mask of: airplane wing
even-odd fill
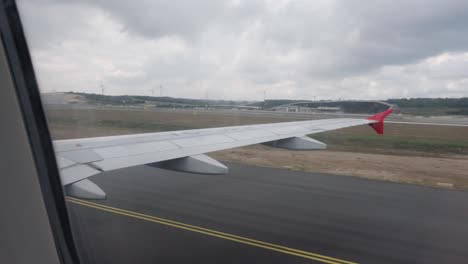
[[[220,174],[227,173],[228,167],[203,154],[215,151],[261,143],[274,147],[296,150],[308,150],[325,149],[327,145],[306,136],[311,134],[353,126],[368,124],[379,134],[383,134],[383,120],[394,110],[390,108],[384,112],[375,115],[365,119],[342,118],[254,125],[237,126],[140,134],[53,141],[57,157],[58,166],[61,172],[61,179],[67,195],[80,198],[91,199],[104,199],[106,196],[103,190],[87,178],[103,171],[107,171],[145,164],[167,169],[194,173],[211,174]]]

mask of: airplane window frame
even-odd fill
[[[22,25],[16,2],[11,0],[2,0],[0,4],[0,32],[10,70],[10,74],[13,80],[22,114],[23,121],[29,140],[35,164],[43,199],[49,219],[58,256],[61,263],[80,263],[71,228],[64,194],[56,161],[54,149],[41,100],[39,89],[36,79],[29,50]]]

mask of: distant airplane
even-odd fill
[[[103,171],[109,171],[144,164],[177,171],[205,174],[224,174],[228,172],[228,168],[219,162],[203,154],[205,153],[260,143],[273,147],[295,150],[317,150],[326,148],[326,144],[308,137],[306,135],[348,127],[367,124],[371,126],[379,135],[384,133],[384,119],[393,112],[392,107],[385,111],[364,119],[341,118],[267,124],[224,127],[128,135],[64,140],[55,140],[54,144],[59,168],[61,172],[61,180],[67,195],[79,198],[90,199],[105,199],[106,195],[103,190],[87,178]]]

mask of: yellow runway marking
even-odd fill
[[[69,197],[67,197],[67,201],[100,210],[126,216],[138,219],[156,223],[176,228],[199,233],[244,244],[245,244],[287,254],[330,264],[357,264],[357,263],[344,260],[327,256],[278,245],[244,237],[226,233],[201,227],[191,225],[171,220],[148,215],[135,212],[118,208]]]

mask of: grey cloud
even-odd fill
[[[37,49],[48,49],[61,45],[63,41],[83,37],[90,28],[89,20],[96,16],[96,12],[80,3],[73,2],[71,3],[53,0],[39,0],[35,1],[20,1],[19,5],[19,9],[23,23],[26,24],[25,31],[28,40],[33,47]],[[73,9],[73,12],[66,11]]]
[[[468,2],[464,1],[373,1],[365,5],[353,5],[349,2],[338,10],[337,15],[352,22],[353,27],[359,29],[359,42],[346,52],[347,61],[355,61],[365,69],[370,69],[384,65],[407,64],[445,52],[455,52],[467,50],[468,46]]]
[[[382,66],[412,63],[421,59],[439,54],[443,52],[462,51],[468,49],[468,2],[461,1],[341,1],[327,4],[319,10],[312,8],[314,4],[309,1],[294,1],[279,12],[268,17],[265,22],[265,37],[281,43],[286,46],[299,46],[306,51],[316,51],[309,58],[310,64],[307,68],[309,73],[321,76],[341,77],[376,69]]]
[[[86,3],[100,8],[123,23],[123,30],[149,38],[158,38],[166,36],[177,35],[187,39],[191,45],[196,45],[201,35],[210,30],[217,30],[225,34],[233,33],[239,37],[253,25],[253,21],[260,23],[259,42],[277,42],[276,52],[298,48],[302,50],[304,58],[297,71],[318,76],[336,78],[373,70],[385,65],[394,65],[412,63],[424,58],[446,52],[468,50],[468,1],[370,1],[365,3],[361,1],[292,1],[277,10],[271,11],[264,1],[227,1],[213,0],[187,1],[179,0],[173,1],[151,0],[135,1],[115,0],[97,0]]]
[[[135,1],[113,0],[77,1],[63,0],[22,0],[22,4],[28,37],[33,50],[43,61],[38,64],[44,74],[59,73],[68,78],[78,75],[89,84],[101,79],[118,88],[114,91],[140,93],[162,82],[176,90],[179,96],[200,97],[200,90],[211,90],[211,94],[230,95],[245,98],[262,98],[261,91],[268,88],[270,96],[324,97],[338,96],[344,98],[358,94],[368,98],[379,97],[378,90],[385,90],[384,96],[394,97],[427,94],[449,94],[454,96],[464,93],[462,88],[466,83],[466,61],[464,52],[468,51],[468,1],[330,1],[295,1],[225,0],[174,1],[150,0]],[[53,87],[79,87],[79,83],[65,83],[60,86],[61,77],[57,77]],[[428,58],[442,59],[440,63],[433,64]]]
[[[156,38],[169,35],[178,35],[192,40],[197,38],[208,28],[222,25],[224,29],[233,27],[244,19],[256,14],[261,5],[259,1],[243,1],[238,4],[229,4],[233,1],[217,0],[187,1],[181,0],[168,1],[160,0],[147,0],[137,1],[115,0],[98,0],[96,1],[88,1],[89,4],[96,5],[123,22],[124,26],[124,30],[150,38]]]

